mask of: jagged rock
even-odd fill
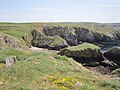
[[[58,36],[52,36],[54,37],[50,36],[45,36],[47,37],[43,37],[38,39],[33,40],[32,43],[33,46],[45,48],[52,49],[59,50],[68,46],[67,42],[65,40]]]
[[[22,35],[22,39],[26,42],[26,45],[30,47],[33,45],[34,45],[34,47],[38,40],[39,40],[44,37],[46,36],[40,31],[38,30],[34,30],[27,32],[23,37]]]
[[[24,35],[22,38],[28,43],[28,45],[32,46],[31,45],[35,47],[46,48],[51,49],[60,50],[60,49],[68,46],[67,42],[65,40],[58,36],[49,36],[43,35],[45,34],[38,30],[32,30],[28,35]]]
[[[22,39],[26,41],[27,45],[31,47],[31,45],[36,46],[44,47],[45,45],[38,45],[38,43],[37,42],[41,43],[40,42],[41,40],[44,41],[47,35],[48,36],[53,36],[57,35],[61,37],[62,38],[67,41],[68,45],[77,45],[81,43],[82,41],[82,43],[87,42],[92,43],[107,44],[115,44],[120,43],[120,35],[117,34],[120,34],[120,31],[115,31],[117,30],[111,31],[107,32],[109,31],[107,31],[103,33],[104,32],[93,31],[86,28],[74,27],[58,26],[44,26],[42,31],[40,30],[33,30],[29,33],[21,38],[24,38]],[[46,45],[47,48],[49,46],[47,45]],[[37,45],[35,45],[36,43]]]
[[[104,53],[104,56],[111,61],[112,61],[118,65],[120,65],[120,47],[116,46],[112,48],[108,51]]]
[[[0,48],[6,48],[7,47],[21,49],[27,49],[27,47],[22,40],[19,40],[11,36],[6,34],[0,33]]]
[[[77,27],[76,29],[75,27],[76,33],[76,34],[78,42],[82,41],[83,42],[94,42],[95,40],[95,39],[91,31],[87,29],[83,28],[81,28]]]
[[[73,58],[77,61],[83,64],[84,65],[89,65],[94,66],[95,65],[99,65],[101,62],[102,60],[103,62],[104,58],[101,52],[99,47],[89,43],[84,43],[82,44],[81,44],[77,46],[69,47],[62,50],[61,50],[59,54],[69,56],[67,57],[72,57]]]
[[[48,36],[53,36],[57,35],[66,40],[69,45],[77,45],[77,38],[75,33],[75,29],[73,28],[64,27],[58,26],[46,26],[44,27],[43,28],[44,34]]]
[[[99,32],[90,30],[86,28],[74,27],[69,28],[65,26],[47,26],[43,27],[43,32],[45,35],[50,36],[58,35],[64,39],[66,40],[69,45],[76,45],[81,42],[87,42],[94,43],[109,44],[113,44],[120,43],[120,31],[112,30],[114,31],[109,31],[109,32],[107,31],[103,33],[104,32]]]
[[[38,30],[32,30],[31,32],[33,39],[33,40],[37,40],[42,38],[47,36],[43,35],[45,34]]]
[[[6,63],[6,67],[10,67],[16,63],[16,56],[11,56],[6,58],[5,59]]]

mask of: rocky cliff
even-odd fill
[[[43,35],[45,34],[38,30],[33,30],[29,32],[27,33],[29,34],[26,34],[22,37],[24,41],[25,41],[27,45],[31,47],[32,46],[36,47],[45,48],[57,50],[59,50],[68,46],[67,42],[62,38],[61,37],[57,35],[53,36],[49,36]]]
[[[116,44],[120,42],[120,31],[118,30],[113,30],[101,32],[93,31],[86,28],[75,27],[71,27],[70,29],[70,27],[62,26],[47,26],[43,27],[43,33],[47,36],[51,36],[58,35],[62,38],[66,40],[69,45],[76,45],[82,42],[98,43],[103,44]]]

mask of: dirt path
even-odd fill
[[[41,52],[54,53],[58,53],[60,51],[46,49],[42,48],[35,47],[31,47],[30,50],[34,52]]]

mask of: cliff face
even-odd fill
[[[45,34],[38,30],[32,30],[31,32],[27,32],[30,34],[26,34],[22,37],[24,41],[25,41],[27,45],[31,47],[32,46],[38,47],[51,49],[58,50],[59,50],[68,46],[67,42],[65,41],[67,40],[65,40],[59,36],[57,35],[49,36],[43,35]]]
[[[48,27],[50,26],[45,26],[44,28],[43,26],[43,31],[46,36],[53,36],[57,35],[66,40],[69,45],[77,45],[78,41],[77,42],[77,37],[75,33],[75,29],[74,28],[62,27],[56,27],[52,26]]]
[[[120,42],[120,31],[118,30],[109,31],[109,32],[107,31],[103,33],[92,31],[88,30],[90,29],[75,27],[72,28],[57,26],[58,27],[54,26],[45,26],[44,28],[43,26],[43,31],[46,36],[51,36],[58,35],[62,38],[66,40],[69,45],[76,45],[82,42],[98,43],[105,44],[116,44]]]

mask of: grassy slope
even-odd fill
[[[118,80],[114,80],[109,77],[102,76],[98,74],[91,72],[87,70],[79,64],[72,60],[63,56],[59,56],[55,54],[46,52],[37,53],[29,51],[19,51],[15,49],[7,48],[8,49],[0,50],[0,90],[39,90],[37,89],[42,90],[46,89],[53,90],[66,90],[70,89],[74,90],[78,89],[79,90],[119,90],[120,88],[120,81]],[[21,36],[29,30],[36,29],[41,29],[41,25],[42,26],[49,24],[42,23],[25,23],[21,24],[9,23],[0,23],[0,32],[8,34],[15,37],[19,39]],[[17,57],[18,61],[13,67],[9,68],[5,68],[4,62],[5,57],[11,56],[12,55],[18,56]],[[60,25],[64,26],[64,24],[56,24],[55,25],[56,25]],[[48,25],[50,25],[54,25],[54,24],[55,23],[51,23]],[[67,25],[70,26],[76,26],[77,24],[73,25]]]
[[[120,88],[119,81],[115,80],[110,79],[112,78],[106,77],[104,75],[104,77],[99,74],[94,73],[87,70],[80,64],[77,63],[73,60],[69,58],[62,56],[57,55],[52,53],[44,52],[37,53],[28,51],[25,52],[16,50],[15,49],[5,49],[0,52],[0,55],[4,52],[4,55],[0,56],[1,61],[2,60],[4,60],[3,57],[10,55],[16,55],[18,59],[18,61],[15,65],[10,68],[6,68],[5,69],[4,64],[0,63],[2,64],[0,68],[0,90],[39,90],[63,90],[114,90],[112,89],[117,90]]]

